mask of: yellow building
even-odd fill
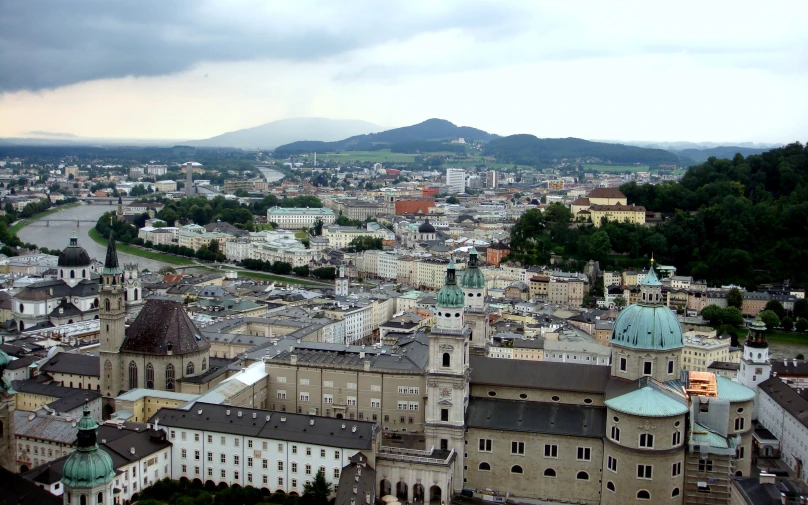
[[[603,220],[607,219],[614,222],[629,223],[637,224],[641,225],[645,224],[645,219],[646,211],[645,207],[633,205],[614,204],[616,205],[591,205],[589,209],[591,220],[595,227],[600,227]]]
[[[198,398],[198,395],[156,390],[152,389],[137,388],[129,391],[115,398],[115,409],[116,413],[121,413],[125,412],[132,415],[125,420],[144,423],[148,420],[162,408],[169,408],[178,407],[190,401]]]

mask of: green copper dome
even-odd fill
[[[438,293],[436,306],[448,308],[460,308],[464,307],[464,295],[461,289],[457,284],[456,279],[456,271],[454,262],[452,258],[447,268],[446,278],[445,283]]]
[[[641,303],[631,305],[622,311],[616,319],[611,339],[612,344],[636,349],[651,350],[663,350],[678,349],[683,347],[683,340],[681,328],[675,313],[661,303],[660,295],[661,285],[652,267],[641,284]]]
[[[13,392],[10,382],[5,379],[4,374],[5,370],[10,362],[10,358],[4,351],[0,350],[0,391],[11,393]]]
[[[478,266],[478,253],[474,247],[469,252],[469,264],[462,277],[461,282],[461,287],[467,289],[483,289],[485,286],[485,278]]]
[[[115,477],[115,470],[111,457],[97,446],[97,433],[98,425],[91,415],[88,405],[85,405],[82,419],[78,422],[77,449],[66,459],[62,473],[62,482],[65,486],[76,487],[91,487],[108,483]]]

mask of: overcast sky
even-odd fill
[[[333,1],[73,0],[0,0],[0,136],[22,136],[31,131],[63,132],[93,137],[193,139],[291,117],[359,118],[384,126],[402,126],[435,117],[501,134],[531,133],[541,137],[578,137],[591,139],[786,142],[808,140],[808,3],[804,0],[759,2],[571,2],[443,0],[371,1]]]

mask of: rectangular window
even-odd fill
[[[277,399],[286,399],[286,391],[279,390],[278,392],[277,390]]]
[[[253,479],[253,475],[252,473],[248,473],[247,476],[247,481],[251,483],[252,483]]]
[[[213,454],[212,452],[208,452],[207,455],[207,461],[209,462],[213,462]]]
[[[653,448],[653,437],[655,437],[651,434],[640,434],[639,441],[639,447],[648,448]]]
[[[207,470],[207,475],[212,477],[213,475],[213,469],[212,467],[208,467]]]
[[[323,381],[323,387],[333,387],[333,381]]]
[[[447,409],[441,409],[441,421],[446,422],[450,421],[449,420],[449,410]]]
[[[577,459],[581,461],[591,461],[591,448],[587,447],[577,447]]]
[[[615,472],[617,472],[617,462],[618,462],[617,458],[611,457],[613,456],[608,456],[607,461],[607,467],[610,471]]]
[[[278,461],[277,467],[278,471],[283,471],[284,469],[284,462],[282,461]]]
[[[641,465],[637,465],[637,478],[642,479],[652,479],[652,465],[643,465],[639,464]]]
[[[371,391],[376,392],[381,392],[381,386],[379,385],[371,385]]]
[[[625,372],[627,369],[627,359],[625,358],[620,358],[619,363],[619,370]]]
[[[297,445],[292,445],[292,454],[297,454],[298,449]]]
[[[357,385],[356,383],[348,382],[347,385],[347,389],[351,390],[355,390],[357,389]]]
[[[676,477],[680,475],[681,473],[681,462],[677,462],[672,465],[672,477]]]
[[[357,401],[356,397],[352,396],[348,396],[347,399],[347,405],[350,406],[355,406],[357,405]]]
[[[328,404],[332,404],[333,402],[333,395],[329,394],[325,394],[323,399],[324,403]]]
[[[297,479],[291,479],[291,486],[292,488],[296,488],[297,486]]]
[[[248,457],[247,460],[247,465],[248,467],[252,467],[253,465],[253,461],[254,461],[252,457]]]
[[[176,434],[175,430],[171,430],[170,434],[170,438],[173,439],[175,439],[176,438]]]
[[[744,427],[745,421],[743,417],[738,417],[740,418],[736,418],[734,423],[735,427],[735,431],[740,431],[744,429]]]
[[[410,387],[409,390],[409,394],[414,395],[418,395],[420,392],[420,388],[418,387]]]
[[[253,440],[248,440],[248,448],[253,448]]]
[[[266,475],[262,475],[262,482],[263,484],[267,484],[268,482],[268,476]]]
[[[278,452],[282,453],[284,450],[284,445],[281,443],[279,443],[278,446]]]
[[[409,389],[405,386],[398,386],[398,394],[407,394],[408,390]]]
[[[381,408],[381,403],[380,399],[371,399],[371,408]]]
[[[226,462],[226,455],[224,454],[220,454],[220,463],[225,464]]]
[[[186,440],[186,433],[187,432],[183,431],[181,433],[181,440]]]
[[[618,442],[620,441],[620,430],[617,426],[612,426],[611,429],[611,439]]]
[[[671,375],[674,373],[674,362],[671,360],[669,360],[667,364],[668,369],[667,372],[670,376]]]
[[[644,361],[643,364],[643,375],[652,375],[652,362],[648,361]]]
[[[181,457],[182,459],[186,459],[187,457],[187,450],[185,449],[181,449]]]
[[[278,477],[278,485],[279,487],[283,487],[284,483],[284,481],[283,477]]]
[[[334,468],[333,473],[333,478],[336,480],[338,480],[340,476],[340,469],[338,468]]]
[[[181,469],[182,473],[187,473],[187,465],[183,464],[182,466],[181,464]]]
[[[326,451],[325,449],[321,449],[320,452],[320,457],[322,458],[326,457]]]
[[[234,443],[235,447],[239,447],[240,445],[240,439],[236,438],[235,440],[234,438]]]
[[[195,433],[194,436],[194,440],[195,442],[199,442],[200,440],[200,435],[197,433]]]
[[[699,464],[698,468],[700,472],[709,471],[707,472],[712,471],[712,468],[713,464],[712,460],[700,459],[699,460]]]
[[[556,445],[545,444],[544,447],[544,457],[558,458],[558,446]]]
[[[268,469],[268,460],[266,459],[262,459],[262,468],[264,469]]]
[[[478,450],[482,452],[492,452],[492,440],[490,439],[479,439],[479,441]]]
[[[524,455],[525,451],[525,444],[524,442],[520,442],[512,441],[511,446],[511,454],[513,454]]]
[[[309,379],[300,378],[300,385],[309,385]]]
[[[303,402],[308,402],[309,400],[309,393],[307,392],[301,392],[300,395],[300,401]]]
[[[207,442],[209,443],[213,443],[213,437],[212,435],[208,435],[207,438]]]
[[[291,465],[291,473],[297,473],[297,471],[298,467],[297,462],[292,462]]]
[[[305,467],[305,474],[307,475],[311,475],[312,473],[312,467],[310,464],[306,464]]]
[[[285,377],[278,377],[277,380],[278,383],[285,383],[287,382],[287,378]]]
[[[194,471],[195,475],[200,475],[200,468],[199,466],[195,466],[195,467]]]
[[[222,479],[225,479],[226,477],[226,472],[223,468],[221,471],[220,469],[220,474]]]
[[[194,459],[198,461],[200,458],[201,454],[199,450],[195,450],[195,457]]]
[[[407,410],[408,403],[405,401],[398,401],[397,404],[397,408],[400,410]]]
[[[409,402],[409,410],[412,411],[418,411],[419,409],[419,402]]]
[[[311,456],[311,447],[306,447],[306,456]]]
[[[221,437],[220,440],[220,445],[225,446],[226,444],[226,437]]]
[[[672,434],[672,446],[678,446],[681,442],[681,432],[677,431]]]
[[[339,460],[340,458],[340,451],[335,451],[334,455],[334,459]]]

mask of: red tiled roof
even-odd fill
[[[591,191],[588,196],[590,198],[626,198],[624,194],[617,188],[596,188]]]
[[[588,206],[590,203],[589,198],[583,197],[574,200],[571,205],[584,206]]]

